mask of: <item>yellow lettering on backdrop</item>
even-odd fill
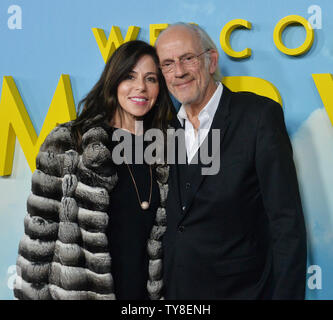
[[[150,43],[153,47],[154,46],[157,39],[161,31],[165,30],[168,26],[168,24],[167,23],[164,23],[160,24],[150,24],[150,28],[149,26],[150,32]]]
[[[324,106],[328,114],[330,120],[333,126],[333,79],[332,74],[328,73],[324,73],[326,74],[313,74],[312,76],[320,96]]]
[[[259,95],[265,96],[277,102],[282,106],[282,101],[281,96],[277,88],[270,82],[264,79],[255,77],[245,76],[230,76],[228,77],[224,77],[222,83],[226,85],[229,89],[236,92],[239,91],[247,91],[255,93]]]
[[[304,18],[300,16],[296,15],[291,15],[283,18],[279,21],[275,27],[273,35],[273,39],[276,46],[280,51],[287,55],[296,56],[306,53],[311,47],[313,43],[314,39],[314,31],[310,23]],[[297,48],[293,48],[291,49],[286,47],[283,43],[282,38],[282,33],[289,25],[300,24],[305,28],[306,32],[306,38],[303,44]]]
[[[12,77],[6,75],[3,79],[3,83],[0,104],[0,134],[1,138],[0,143],[0,176],[11,175],[14,155],[15,142],[17,137],[24,153],[31,171],[35,171],[35,160],[40,147],[49,133],[56,125],[72,120],[76,118],[76,113],[69,75],[61,75],[60,79],[58,84],[40,134],[38,137],[34,129],[19,92]]]
[[[230,38],[231,34],[234,30],[238,28],[242,28],[251,29],[252,26],[251,23],[245,20],[241,19],[236,19],[227,23],[223,28],[220,34],[220,42],[221,46],[225,53],[231,57],[241,59],[251,56],[251,49],[247,48],[241,51],[234,51],[231,47],[230,42]]]
[[[92,28],[93,33],[101,53],[105,64],[111,56],[118,47],[124,43],[132,40],[136,40],[140,30],[140,27],[134,26],[129,26],[125,39],[123,39],[119,26],[112,26],[109,37],[107,40],[103,29],[96,28]]]

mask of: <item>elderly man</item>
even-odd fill
[[[234,93],[220,83],[218,68],[218,52],[213,42],[201,28],[195,25],[179,23],[170,26],[161,33],[156,43],[161,68],[170,91],[182,104],[174,121],[175,128],[184,128],[187,163],[171,165],[167,209],[167,230],[164,236],[164,286],[166,299],[304,299],[306,267],[306,233],[290,141],[286,130],[281,106],[270,99],[247,92]],[[202,175],[203,162],[195,161],[203,145],[207,141],[211,151],[221,161],[217,174]],[[219,130],[219,145],[213,144],[212,129]]]

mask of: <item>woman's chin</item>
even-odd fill
[[[149,109],[150,110],[146,109],[144,110],[142,110],[132,113],[132,116],[135,118],[142,118],[151,110]]]

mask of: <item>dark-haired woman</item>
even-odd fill
[[[165,229],[165,201],[167,190],[168,167],[164,165],[152,165],[145,162],[135,163],[135,150],[141,134],[152,128],[160,129],[165,135],[171,103],[164,80],[158,66],[158,58],[153,47],[141,41],[130,41],[119,47],[109,60],[98,82],[78,106],[83,108],[76,120],[56,127],[48,136],[42,146],[36,160],[37,169],[32,176],[32,191],[27,203],[27,214],[24,221],[25,233],[20,243],[17,264],[17,277],[14,289],[15,296],[20,299],[160,299],[162,287],[161,238]],[[113,136],[125,133],[131,138],[132,158],[125,154],[123,163],[117,164],[113,160],[113,152],[120,142]],[[138,133],[136,126],[137,121],[143,122],[143,132]]]

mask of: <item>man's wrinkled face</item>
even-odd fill
[[[193,106],[200,106],[206,103],[209,84],[213,81],[212,76],[216,68],[217,53],[213,52],[215,50],[208,50],[205,54],[205,49],[201,47],[201,43],[197,36],[193,31],[181,26],[177,26],[165,31],[158,40],[156,47],[163,73],[169,90],[175,97],[179,101],[184,105]],[[195,56],[195,61],[189,64],[182,62],[189,57]],[[167,66],[171,64],[173,66],[171,71],[164,70],[163,66]],[[210,54],[210,58],[205,56]],[[200,56],[196,58],[199,54]]]

